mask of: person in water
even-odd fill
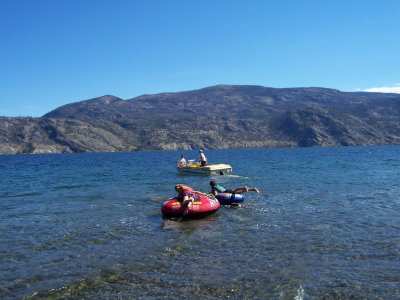
[[[187,215],[188,212],[194,201],[195,197],[195,192],[198,193],[202,194],[201,192],[195,191],[191,188],[187,186],[185,186],[181,184],[177,184],[176,186],[175,184],[175,189],[178,194],[177,199],[181,204],[181,206],[185,206],[185,210],[183,214],[183,215]]]
[[[177,161],[177,165],[180,167],[186,166],[187,163],[183,155],[181,155],[181,158]]]
[[[253,191],[257,193],[258,194],[260,193],[258,189],[256,188],[251,188],[245,187],[247,186],[237,188],[233,190],[226,189],[223,187],[217,184],[216,181],[210,181],[210,185],[212,190],[211,194],[216,195],[219,193],[223,193],[242,194],[251,191]]]
[[[199,162],[202,168],[203,167],[207,164],[207,159],[203,152],[201,151],[203,150],[199,150],[200,158]]]

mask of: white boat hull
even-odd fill
[[[209,176],[216,175],[227,175],[232,174],[232,168],[230,165],[224,164],[218,164],[214,165],[207,165],[203,167],[202,167],[198,165],[190,165],[182,167],[177,167],[177,170],[179,174],[186,175],[184,174],[205,175]]]

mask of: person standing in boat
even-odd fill
[[[177,161],[177,165],[180,167],[182,167],[186,166],[187,163],[183,155],[181,155],[181,158]]]
[[[242,194],[251,191],[253,191],[259,194],[259,190],[256,188],[247,188],[246,186],[237,188],[233,190],[226,189],[223,187],[217,184],[216,181],[210,181],[210,185],[212,189],[212,192],[210,192],[214,195],[216,195],[219,193],[225,193],[238,194]]]
[[[199,150],[200,158],[199,162],[202,168],[203,167],[207,164],[207,159],[203,152],[201,151],[203,150]]]

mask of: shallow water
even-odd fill
[[[253,299],[268,298],[287,299],[366,298],[400,299],[400,146],[388,147],[212,150],[204,151],[211,163],[230,163],[235,175],[212,178],[229,189],[245,185],[259,188],[262,194],[246,193],[244,204],[239,207],[221,207],[218,212],[204,219],[196,220],[162,219],[160,208],[163,201],[175,195],[173,187],[177,182],[208,193],[210,177],[176,175],[175,164],[181,153],[188,159],[198,157],[197,151],[184,151],[0,156],[0,299],[30,298],[77,299],[150,298]]]

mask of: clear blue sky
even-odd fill
[[[400,0],[298,0],[209,0],[194,1],[186,0],[126,0],[0,0],[0,116],[40,116],[62,105],[109,94],[125,99],[145,94],[191,90],[219,84],[245,84],[275,87],[323,87],[349,91],[376,89],[382,91],[400,91]]]

